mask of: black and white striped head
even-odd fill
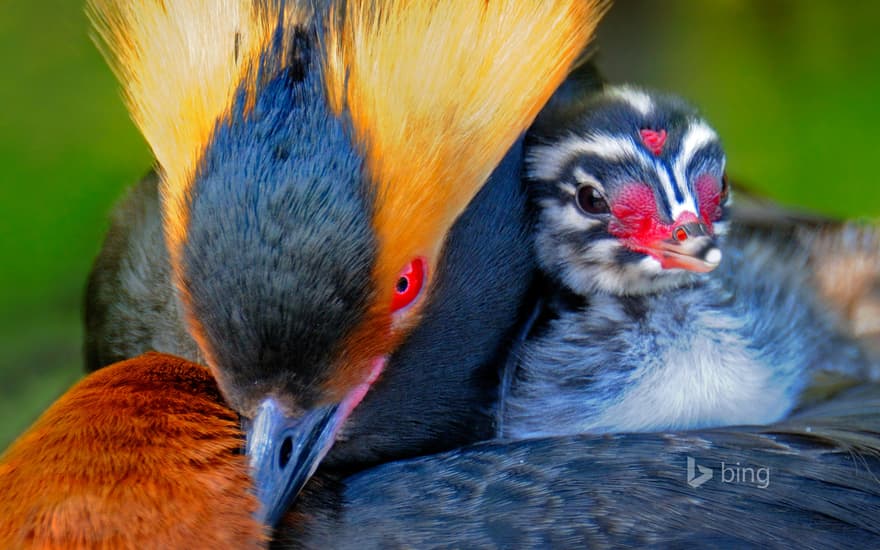
[[[693,109],[679,98],[650,93],[627,87],[608,87],[590,100],[568,125],[532,136],[527,161],[530,195],[538,211],[536,246],[541,267],[579,294],[601,291],[624,295],[645,294],[685,284],[698,273],[712,271],[721,261],[719,238],[725,234],[730,197],[725,171],[725,156],[716,132]]]

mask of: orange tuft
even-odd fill
[[[376,191],[373,221],[380,248],[372,280],[379,294],[362,329],[350,337],[342,355],[360,365],[365,353],[387,353],[418,316],[417,306],[392,324],[389,319],[390,297],[399,272],[415,255],[427,258],[429,284],[447,231],[520,134],[524,132],[586,46],[607,4],[605,0],[445,0],[432,2],[351,0],[330,14],[326,24],[324,69],[328,100],[335,113],[351,120],[353,138],[365,153],[368,172]],[[270,48],[282,4],[285,30],[307,21],[311,14],[299,9],[298,2],[235,0],[220,3],[209,0],[92,0],[93,19],[109,48],[124,86],[132,115],[155,153],[163,175],[162,191],[165,229],[171,265],[184,305],[189,302],[181,271],[181,247],[186,237],[193,178],[218,121],[227,117],[240,91],[252,102],[257,91],[260,56]],[[211,350],[206,348],[199,321],[189,316],[190,331],[212,365]],[[341,384],[356,379],[351,367],[336,379]]]
[[[261,55],[269,46],[282,14],[286,29],[292,29],[310,17],[310,12],[298,2],[237,0],[218,2],[211,0],[90,0],[89,13],[99,36],[107,46],[107,57],[122,83],[131,115],[153,151],[159,166],[164,228],[174,280],[184,304],[188,304],[181,264],[181,251],[187,235],[192,187],[198,164],[213,135],[217,123],[228,116],[240,91],[251,103],[255,98]],[[201,326],[197,319],[186,315],[190,330],[210,362],[210,350],[204,345]]]
[[[242,443],[236,414],[224,406],[213,378],[205,368],[171,356],[151,353],[95,372],[66,393],[0,459],[0,548],[184,548],[196,545],[207,548],[257,548],[267,544],[262,527],[252,518],[258,504],[251,493],[245,456],[235,453]]]
[[[161,189],[166,236],[172,266],[179,277],[179,251],[186,236],[191,188],[198,163],[213,134],[217,122],[228,114],[240,90],[251,96],[257,85],[260,55],[269,45],[278,23],[280,0],[257,2],[250,0],[232,0],[221,2],[210,0],[91,0],[89,12],[98,34],[109,50],[108,58],[123,85],[131,115],[152,149],[162,174]],[[295,2],[286,2],[284,16],[290,28],[308,16]]]
[[[427,257],[431,273],[448,230],[515,141],[523,133],[563,79],[588,42],[608,2],[601,0],[516,0],[413,2],[406,0],[373,1],[356,0],[329,18],[325,76],[330,105],[337,114],[349,113],[356,139],[365,151],[368,169],[376,189],[374,224],[380,247],[374,280],[382,295],[375,307],[373,319],[387,313],[392,289],[400,270],[415,256]]]

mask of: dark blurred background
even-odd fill
[[[875,183],[880,151],[880,2],[819,0],[619,0],[599,32],[600,65],[610,78],[679,93],[699,105],[724,139],[734,177],[784,203],[836,216],[880,217],[880,187]],[[79,0],[6,0],[0,13],[0,65],[4,72],[0,89],[0,330],[0,450],[81,375],[81,303],[85,279],[107,226],[107,213],[123,191],[151,166],[150,152],[128,118],[113,77],[88,37],[88,24]]]

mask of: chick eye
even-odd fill
[[[729,193],[729,186],[728,177],[726,171],[722,176],[721,182],[721,186],[720,199],[722,203],[726,201],[728,197]]]
[[[426,262],[424,258],[418,257],[407,264],[401,272],[394,286],[391,304],[391,309],[392,313],[405,308],[414,302],[420,296],[424,283],[426,268]]]
[[[580,209],[586,213],[591,214],[604,214],[610,211],[607,203],[605,199],[598,189],[590,185],[586,184],[578,188],[576,196],[577,203]]]

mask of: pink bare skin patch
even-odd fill
[[[614,199],[611,211],[613,217],[608,226],[609,232],[620,240],[622,244],[631,250],[650,256],[657,260],[664,269],[685,269],[691,271],[705,272],[715,268],[700,259],[691,257],[682,245],[690,239],[684,226],[703,223],[707,231],[712,232],[712,221],[700,220],[694,212],[682,212],[671,225],[661,221],[654,192],[645,183],[631,183],[623,187]],[[716,199],[715,206],[709,206],[714,212],[720,199]]]
[[[341,413],[343,418],[347,418],[351,413],[363,399],[373,384],[384,370],[387,362],[387,356],[383,355],[373,359],[372,362],[371,370],[366,380],[349,392],[341,404]]]
[[[609,232],[621,240],[632,249],[641,251],[643,245],[657,240],[668,239],[672,233],[672,226],[663,223],[660,219],[655,196],[650,187],[643,183],[631,183],[623,187],[614,198],[611,208],[611,212],[614,217],[609,224]]]
[[[717,178],[709,174],[705,174],[696,179],[695,188],[700,206],[700,214],[707,225],[710,229],[713,222],[721,218],[722,212],[721,205],[722,185]]]
[[[656,156],[661,154],[667,138],[667,133],[665,129],[658,130],[644,129],[639,131],[643,143],[650,152]]]

